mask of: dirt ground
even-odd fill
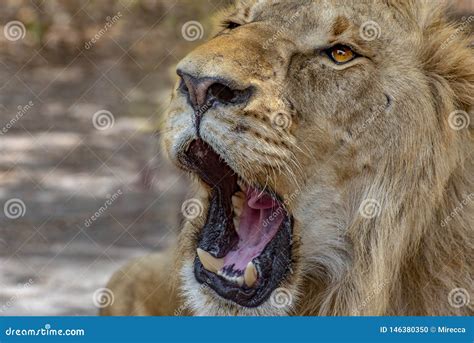
[[[63,41],[64,37],[47,37],[39,44],[28,42],[33,33],[28,30],[23,41],[0,40],[0,151],[0,315],[95,315],[98,310],[94,302],[94,292],[105,285],[111,274],[131,258],[162,249],[175,240],[181,218],[180,207],[186,196],[187,180],[163,159],[159,152],[159,116],[166,109],[173,80],[173,65],[198,42],[190,42],[181,37],[182,23],[194,20],[214,9],[218,1],[203,1],[198,11],[190,11],[191,1],[146,1],[145,5],[156,4],[154,8],[126,6],[114,1],[114,8],[104,8],[107,16],[121,11],[123,18],[116,25],[122,32],[108,31],[93,48],[84,49],[84,39],[75,42]],[[75,9],[63,9],[68,15],[64,20],[75,25],[76,17],[93,17],[96,13],[87,1],[78,1]],[[104,130],[98,130],[94,125],[94,113],[108,110],[114,123]],[[103,18],[92,18],[87,30],[97,32],[103,25]],[[95,219],[90,218],[105,205],[107,209]],[[19,7],[11,15],[20,16],[25,7]],[[34,13],[44,11],[48,9],[33,9]],[[137,17],[144,20],[134,24]],[[63,54],[58,57],[58,48]]]

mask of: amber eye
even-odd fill
[[[356,54],[348,46],[340,45],[336,45],[328,50],[328,54],[331,59],[336,63],[339,64],[343,64],[348,62],[352,60],[356,57]]]

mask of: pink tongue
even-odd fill
[[[233,270],[245,270],[247,264],[262,253],[266,246],[276,234],[284,218],[284,210],[276,199],[267,194],[260,192],[256,189],[249,187],[246,193],[246,199],[240,220],[239,231],[239,241],[236,247],[225,256],[224,261],[224,267],[231,266]]]

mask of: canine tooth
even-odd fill
[[[224,259],[222,258],[216,258],[207,252],[199,248],[197,248],[197,254],[202,264],[205,269],[211,272],[216,273],[221,269],[223,268],[224,264]]]
[[[235,276],[230,276],[226,274],[223,270],[219,270],[216,274],[222,277],[231,282],[236,283],[241,287],[243,286],[244,282],[244,277],[242,276],[237,277]]]
[[[242,209],[237,207],[234,207],[234,212],[236,216],[240,217],[242,213]]]
[[[239,286],[242,287],[244,283],[244,277],[242,276],[240,276],[236,278],[236,280]]]
[[[241,180],[239,178],[238,183],[239,186],[243,192],[246,192],[247,188],[246,184]]]
[[[253,262],[249,262],[245,270],[244,275],[245,284],[249,287],[252,287],[255,283],[257,279],[257,271],[255,265],[254,266]]]
[[[236,217],[234,217],[233,220],[235,230],[238,234],[239,230],[240,220]]]
[[[239,216],[241,215],[243,207],[244,199],[242,196],[238,195],[238,194],[242,192],[239,192],[235,194],[237,195],[233,195],[232,198],[233,210],[236,215]]]

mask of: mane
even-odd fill
[[[473,139],[474,55],[471,46],[472,38],[464,22],[456,25],[447,21],[445,5],[437,7],[431,2],[386,0],[396,13],[409,19],[421,33],[421,51],[419,59],[424,75],[422,82],[428,85],[431,96],[420,100],[426,108],[432,108],[437,120],[438,131],[422,141],[417,135],[404,137],[406,144],[397,148],[405,153],[402,159],[392,158],[390,154],[380,161],[380,168],[384,173],[379,173],[366,189],[365,197],[379,199],[383,209],[377,219],[368,221],[358,218],[348,227],[348,237],[352,244],[352,264],[347,275],[324,277],[318,280],[306,279],[303,291],[310,301],[303,305],[300,312],[304,314],[337,315],[474,315],[474,310],[470,305],[459,307],[451,305],[448,298],[452,290],[462,288],[472,295],[474,282],[473,268],[474,256],[474,186]],[[456,111],[467,115],[471,125],[459,131],[450,128],[451,114]]]

